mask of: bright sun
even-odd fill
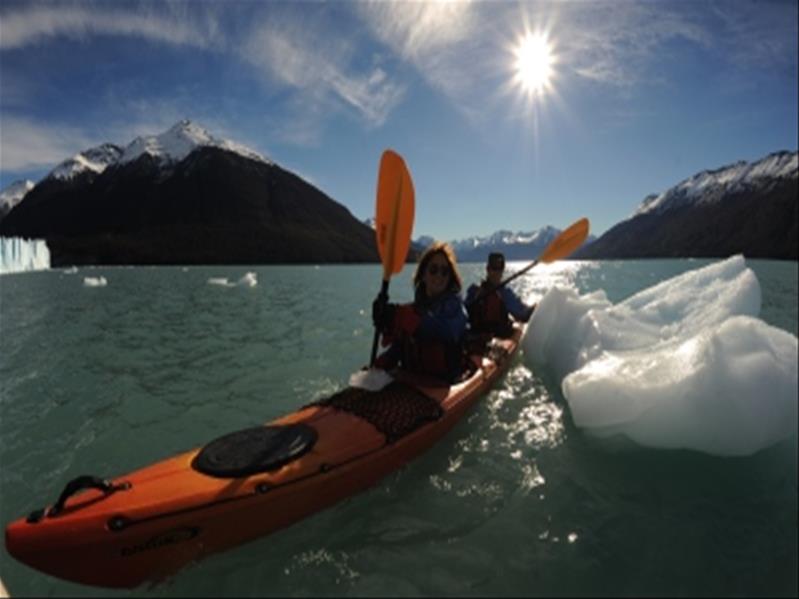
[[[529,95],[541,95],[549,88],[554,60],[550,43],[545,34],[535,34],[527,33],[520,40],[514,52],[516,56],[516,71],[515,80]]]

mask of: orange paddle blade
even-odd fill
[[[391,150],[387,150],[382,154],[379,170],[376,200],[376,221],[375,225],[378,249],[383,266],[383,280],[388,280],[392,275],[400,272],[405,264],[411,239],[414,218],[415,206],[413,182],[404,161],[400,155]]]
[[[581,218],[565,230],[550,243],[538,259],[538,262],[548,263],[567,257],[580,247],[587,237],[589,230],[589,222],[587,218]]]

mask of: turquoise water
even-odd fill
[[[615,450],[599,445],[576,430],[557,387],[517,359],[507,376],[445,439],[422,457],[368,491],[275,534],[189,566],[164,583],[127,592],[90,588],[58,580],[26,568],[0,550],[0,575],[13,595],[64,596],[302,596],[723,595],[797,595],[797,438],[745,458],[720,458],[689,451]],[[67,480],[83,473],[114,477],[235,430],[264,422],[340,389],[368,359],[372,336],[369,306],[379,287],[378,266],[100,268],[0,276],[0,510],[2,524],[54,500]],[[585,292],[603,288],[613,302],[676,274],[705,265],[709,260],[570,262],[535,270],[515,282],[520,293],[534,299],[553,284],[568,282]],[[763,287],[763,320],[797,335],[797,262],[748,261]],[[411,266],[391,281],[392,301],[410,300]],[[249,270],[257,274],[257,287],[209,285],[214,276],[236,281]],[[461,270],[466,282],[477,281],[483,265],[465,264]],[[103,277],[109,282],[105,287],[85,287],[83,277]]]

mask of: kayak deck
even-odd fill
[[[511,339],[493,339],[485,355],[472,355],[473,373],[454,386],[398,372],[393,383],[375,393],[352,387],[258,427],[220,438],[205,446],[177,455],[113,480],[111,490],[87,489],[66,499],[60,511],[43,510],[34,518],[20,518],[6,527],[6,545],[10,554],[23,563],[54,576],[84,584],[111,587],[132,587],[168,576],[190,562],[276,531],[373,485],[430,447],[457,423],[463,414],[500,378],[518,347],[521,331],[519,326]],[[267,459],[254,466],[237,451],[237,443],[261,461],[260,449],[266,442],[281,448],[280,460]],[[241,470],[227,470],[231,458]]]

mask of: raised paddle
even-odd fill
[[[376,199],[376,218],[375,227],[378,250],[383,267],[382,285],[376,300],[384,303],[388,302],[388,289],[391,276],[400,272],[405,264],[411,239],[415,211],[414,190],[412,179],[402,157],[392,150],[385,150],[382,155],[379,168]],[[370,367],[374,365],[380,333],[376,326],[373,341],[370,363]]]
[[[527,272],[540,263],[549,263],[567,257],[580,247],[585,240],[588,234],[590,225],[587,218],[582,218],[574,223],[558,235],[544,250],[537,259],[525,267],[500,282],[494,289],[498,289],[505,286],[511,281]],[[483,298],[482,293],[476,296],[469,304],[469,306]]]

